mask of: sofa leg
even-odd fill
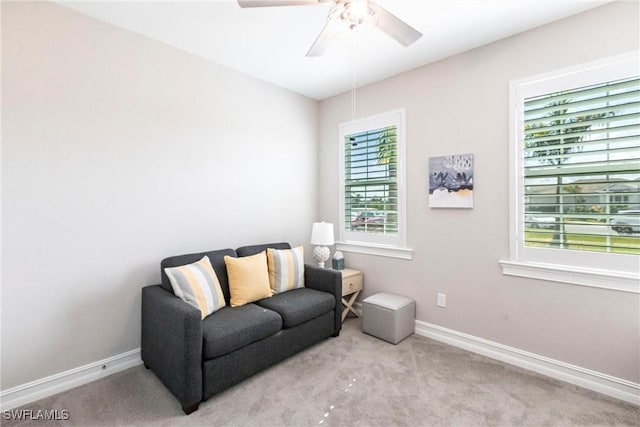
[[[340,333],[340,331],[335,332],[332,336],[333,337],[338,337]]]
[[[188,415],[194,412],[198,409],[200,402],[197,402],[197,403],[191,405],[187,405],[183,404],[182,407],[182,408],[186,415]]]
[[[150,369],[150,367],[145,363],[143,363],[143,364],[146,369]]]

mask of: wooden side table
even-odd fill
[[[359,317],[358,313],[354,309],[353,305],[357,298],[363,287],[363,275],[362,271],[346,268],[341,270],[342,278],[342,303],[344,307],[342,314],[342,322],[350,311],[358,317]]]

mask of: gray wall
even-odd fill
[[[295,244],[307,243],[316,212],[318,103],[53,4],[41,2],[2,2],[2,390],[138,348],[140,331],[140,287],[159,282],[159,259],[174,254],[285,239]]]
[[[395,292],[417,299],[417,319],[635,382],[640,382],[640,324],[639,299],[636,294],[504,276],[497,261],[509,256],[509,194],[508,125],[509,81],[639,48],[638,2],[619,2],[598,8],[400,75],[357,90],[358,116],[371,115],[402,107],[406,108],[408,223],[408,244],[414,251],[414,260],[408,261],[349,253],[345,255],[348,266],[362,269],[366,277],[363,297],[380,291]],[[427,202],[428,189],[427,170],[429,156],[475,153],[475,206],[473,210],[429,209]],[[323,220],[338,222],[337,170],[338,148],[337,134],[338,124],[351,119],[349,93],[320,102],[320,191],[319,208]],[[447,308],[437,308],[435,299],[438,292],[447,294]]]

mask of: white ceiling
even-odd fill
[[[202,1],[77,1],[55,0],[59,4],[85,14],[151,38],[276,85],[318,100],[351,90],[354,61],[357,86],[362,86],[491,42],[607,3],[612,0],[377,0],[379,4],[424,34],[415,44],[405,48],[378,30],[357,33],[354,40],[347,34],[337,37],[322,57],[309,58],[305,55],[324,25],[331,3],[316,5],[241,9],[234,0]]]

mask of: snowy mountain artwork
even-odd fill
[[[473,208],[473,183],[474,179],[473,154],[463,154],[435,157],[429,158],[429,206],[432,208]]]

